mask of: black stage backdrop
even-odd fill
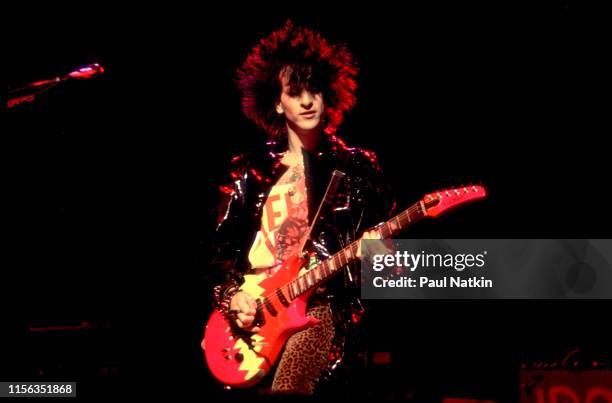
[[[211,309],[205,291],[206,250],[214,224],[216,186],[230,157],[265,140],[264,135],[242,116],[233,73],[258,39],[283,25],[287,18],[321,31],[329,40],[346,42],[360,64],[359,101],[339,133],[350,143],[376,151],[401,207],[410,205],[428,191],[459,184],[482,183],[489,187],[491,198],[438,220],[418,223],[404,237],[482,237],[515,238],[609,237],[610,214],[602,196],[608,153],[595,120],[599,110],[590,94],[597,82],[596,53],[589,49],[590,37],[578,33],[567,1],[535,7],[506,2],[494,7],[484,4],[442,6],[354,5],[334,8],[313,3],[260,9],[253,7],[159,6],[128,10],[101,4],[83,9],[14,12],[4,18],[10,20],[6,63],[9,88],[63,74],[80,65],[97,62],[106,68],[102,77],[81,81],[71,80],[5,112],[7,148],[10,236],[5,293],[10,298],[5,312],[12,354],[3,379],[76,379],[81,396],[122,393],[191,393],[216,400],[223,395],[205,370],[199,345],[205,320]],[[343,392],[383,398],[454,395],[512,399],[517,389],[519,364],[536,360],[556,360],[576,347],[593,356],[609,354],[602,316],[609,304],[599,301],[389,301],[372,303],[366,324],[369,353],[391,351],[390,365],[372,365]],[[86,322],[85,330],[61,329]]]

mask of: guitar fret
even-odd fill
[[[411,221],[410,213],[411,212],[407,211],[398,216],[398,218],[400,221],[400,227],[402,227],[410,223]]]
[[[338,255],[338,267],[341,267],[345,265],[346,263],[347,262],[343,262],[342,259],[344,257],[344,253],[342,253],[342,250],[335,255]]]
[[[353,260],[354,256],[352,252],[352,248],[350,246],[344,249],[345,253],[345,255],[347,258],[347,262],[351,262],[349,261]]]
[[[292,289],[292,293],[293,293],[292,299],[295,299],[299,294],[297,287],[297,285],[295,281],[292,281],[291,285]]]

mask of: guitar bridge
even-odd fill
[[[269,346],[269,344],[268,342],[258,341],[254,341],[252,338],[249,343],[249,345],[253,347],[262,346]]]

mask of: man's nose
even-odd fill
[[[300,103],[303,108],[308,110],[308,109],[312,108],[313,104],[313,99],[312,94],[308,91],[304,90],[301,94],[300,99]]]

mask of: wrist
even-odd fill
[[[219,311],[225,314],[229,311],[231,301],[235,294],[237,294],[240,290],[240,286],[236,283],[224,286],[223,285],[215,287],[215,300],[217,307]]]

